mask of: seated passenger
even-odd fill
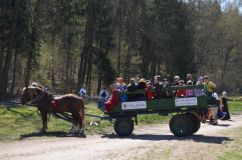
[[[153,87],[154,93],[154,98],[159,99],[157,98],[161,98],[161,94],[162,86],[159,82],[159,78],[160,77],[156,76],[154,78],[154,83]]]
[[[154,98],[153,95],[154,97],[153,92],[153,88],[152,84],[150,80],[147,80],[146,83],[147,88],[145,90],[146,95],[147,99],[148,100],[152,100]]]
[[[179,85],[180,77],[178,76],[174,76],[174,81],[172,85],[173,86],[178,86]]]
[[[142,90],[140,89],[144,90],[146,87],[146,80],[143,78],[141,78],[138,83],[137,88],[136,86],[137,90]]]
[[[145,91],[146,87],[147,87],[146,84],[146,80],[143,78],[142,77],[139,81],[139,82],[136,88],[137,90],[141,90]],[[136,96],[137,100],[145,100],[146,98],[145,99],[145,94],[143,93],[137,93]]]
[[[131,78],[128,86],[127,87],[127,92],[132,92],[136,91],[137,87],[135,81],[135,79],[133,78]],[[134,94],[130,93],[132,94],[128,94],[128,101],[134,101],[136,97],[136,96],[135,92]]]
[[[196,97],[199,96],[203,96],[204,94],[204,93],[203,89],[194,89],[194,94]],[[202,85],[203,83],[203,77],[199,77],[197,81],[196,85]]]
[[[193,97],[194,95],[193,90],[192,89],[188,89],[187,91],[186,89],[186,93],[187,97]],[[190,79],[188,82],[187,80],[187,85],[188,85],[192,86],[193,84],[193,83]]]
[[[176,96],[179,97],[186,97],[186,90],[177,90],[176,92]],[[184,81],[185,80],[180,80],[178,84],[178,86],[185,86]]]
[[[112,94],[109,99],[105,102],[105,111],[109,112],[110,111],[115,107],[115,104],[116,106],[119,102],[119,92],[117,90],[113,90],[112,93]]]
[[[117,84],[116,90],[117,88],[120,92],[125,91],[126,91],[127,87],[127,86],[124,82],[123,78],[122,77],[118,77],[120,78],[117,78],[117,81],[116,86]]]
[[[128,86],[127,85],[127,90],[128,92],[132,92],[136,90],[137,86],[136,87],[135,79],[133,78],[131,78]]]

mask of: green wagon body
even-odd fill
[[[127,136],[131,134],[134,128],[134,124],[133,117],[137,124],[137,115],[142,114],[154,114],[167,115],[170,113],[178,113],[172,117],[169,124],[171,132],[176,136],[185,136],[190,135],[198,131],[200,127],[200,122],[203,115],[207,114],[208,107],[212,105],[208,105],[209,97],[205,94],[195,97],[170,97],[157,99],[136,101],[128,102],[120,102],[112,108],[112,110],[108,112],[103,112],[108,115],[109,115],[111,119],[115,119],[114,129],[116,133],[120,136]],[[189,86],[175,87],[171,87],[167,89],[170,93],[174,92],[178,90],[191,90],[200,89],[206,91],[203,85],[199,86]],[[142,91],[136,91],[138,92],[126,93],[120,93],[120,98],[124,94],[130,94],[145,93]]]
[[[113,108],[110,112],[105,112],[106,114],[113,115],[129,113],[135,113],[139,114],[146,113],[166,113],[179,112],[190,111],[192,110],[198,112],[206,112],[208,107],[208,98],[205,94],[201,96],[195,97],[176,97],[164,98],[149,100],[144,100],[146,104],[146,108],[136,109],[126,109],[122,108],[122,104],[127,103],[125,102],[120,102],[115,106]],[[177,87],[173,87],[169,88],[169,91],[174,91],[184,89],[182,90],[190,89],[194,90],[195,89],[203,89],[205,88],[201,85],[202,86],[191,86]],[[130,94],[143,93],[145,92],[137,92],[135,93],[122,93],[119,95],[126,94]],[[197,103],[194,102],[193,104],[188,102],[186,103],[187,99],[188,100],[196,101]],[[184,102],[184,104],[178,104],[180,101],[180,103]],[[136,101],[132,101],[132,103],[136,103]],[[190,105],[185,105],[188,103]]]

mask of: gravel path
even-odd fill
[[[43,139],[26,139],[9,143],[0,144],[0,160],[86,160],[109,159],[133,159],[175,159],[204,159],[200,157],[206,155],[206,159],[213,159],[216,152],[219,152],[220,146],[233,140],[229,137],[229,133],[234,129],[242,126],[242,115],[237,115],[232,117],[232,120],[228,121],[219,121],[219,125],[215,126],[206,124],[202,124],[200,130],[194,135],[184,138],[177,138],[170,133],[168,125],[164,124],[144,126],[135,126],[134,134],[132,136],[125,138],[120,138],[110,132],[108,135],[87,135],[87,138],[69,137],[54,137]],[[216,149],[208,149],[212,147]]]

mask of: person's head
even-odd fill
[[[187,80],[192,80],[193,79],[192,74],[187,74]]]
[[[174,82],[177,83],[180,81],[180,77],[177,75],[175,76],[174,77]]]
[[[139,83],[145,83],[146,85],[146,80],[143,78],[142,77],[139,81]]]
[[[178,84],[180,85],[184,85],[184,80],[179,80]]]
[[[187,80],[187,85],[193,85],[193,83],[190,79],[188,82]]]
[[[118,77],[120,78],[117,78],[117,82],[121,84],[125,81],[124,80],[122,77]]]
[[[202,76],[198,78],[197,81],[196,85],[203,84],[204,80],[204,78]]]
[[[208,76],[205,75],[203,78],[203,80],[206,84],[208,81]]]
[[[223,91],[222,94],[223,97],[226,97],[227,96],[227,92],[225,91]]]
[[[115,85],[116,90],[117,89],[120,89],[121,85],[118,81]]]
[[[168,84],[168,82],[169,84],[168,79],[164,78],[166,79],[163,79],[163,84]]]
[[[133,78],[131,78],[129,83],[132,85],[135,85],[135,79]]]
[[[160,76],[154,76],[154,84],[156,84],[160,82]]]

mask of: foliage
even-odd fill
[[[82,85],[86,85],[91,94],[95,94],[103,86],[107,86],[115,81],[115,76],[123,76],[126,81],[131,77],[143,77],[150,80],[155,74],[172,80],[174,75],[180,75],[184,80],[187,73],[193,73],[195,78],[202,75],[208,75],[211,80],[217,84],[218,92],[225,90],[233,93],[242,83],[241,67],[242,57],[241,51],[242,35],[242,19],[235,2],[221,11],[221,4],[216,0],[211,1],[193,0],[186,1],[174,0],[87,0],[51,0],[47,1],[33,0],[0,0],[0,26],[2,30],[0,36],[0,100],[4,100],[8,95],[13,96],[20,93],[20,89],[32,81],[36,81],[48,86],[58,94],[77,91]]]

